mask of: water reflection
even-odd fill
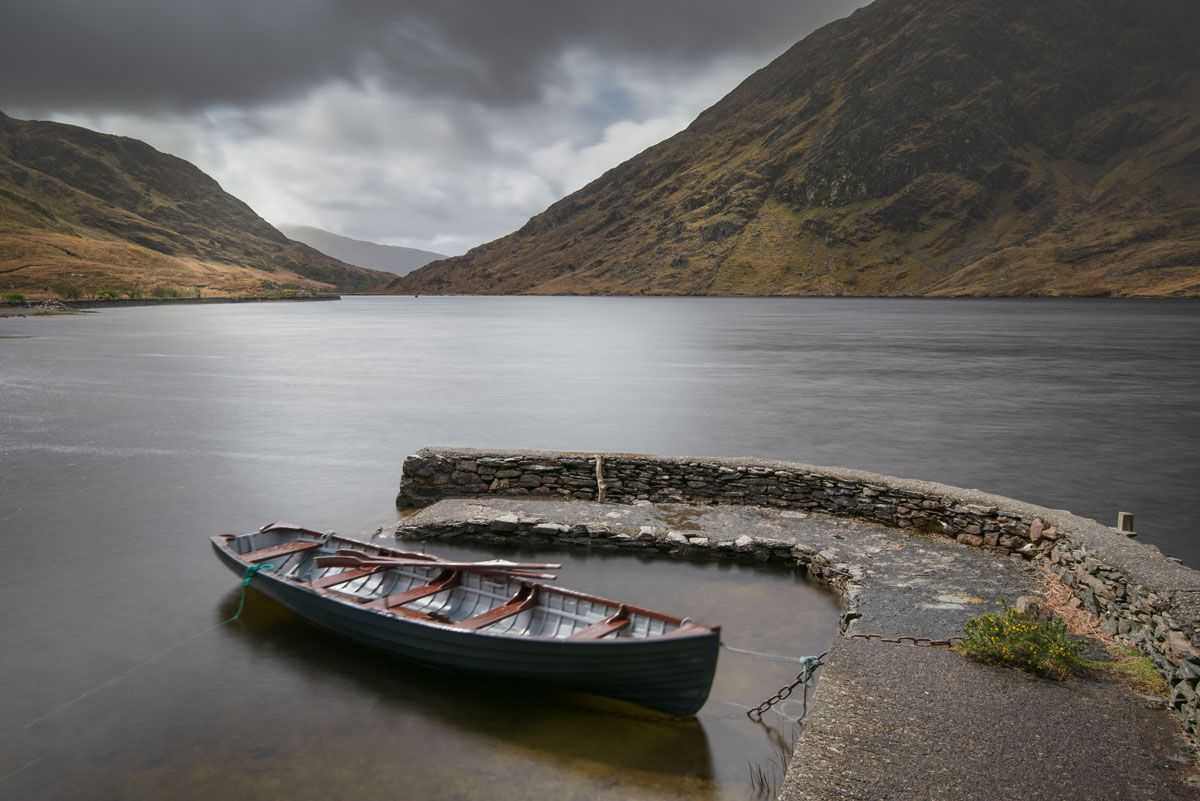
[[[714,767],[704,727],[697,719],[672,719],[634,706],[531,684],[447,675],[373,654],[312,626],[255,592],[247,601],[244,626],[230,626],[228,632],[257,654],[288,662],[288,670],[340,693],[353,693],[386,714],[400,716],[456,743],[464,743],[461,772],[451,764],[435,766],[435,787],[423,788],[422,795],[455,797],[455,783],[478,784],[477,773],[477,751],[489,751],[489,772],[499,769],[490,798],[524,798],[540,794],[538,785],[550,780],[578,788],[592,787],[592,797],[671,797],[682,793],[701,798],[716,798]],[[321,749],[322,758],[349,758],[361,747],[379,748],[384,743],[358,742],[352,734],[339,742],[334,752],[328,744]],[[222,615],[236,607],[236,593],[222,605]],[[322,727],[340,725],[321,714]]]
[[[755,770],[777,782],[783,771],[777,753],[793,734],[784,720],[768,717],[769,726],[755,726],[744,718],[743,709],[791,679],[796,666],[723,651],[711,699],[696,719],[676,720],[633,705],[537,685],[450,675],[382,656],[311,625],[259,593],[248,591],[241,618],[223,626],[239,605],[236,578],[213,560],[209,563],[225,576],[218,602],[208,604],[208,628],[174,633],[175,644],[110,679],[98,672],[92,690],[47,715],[13,740],[33,763],[0,785],[0,797],[32,800],[99,798],[143,799],[288,798],[371,797],[383,788],[404,788],[401,797],[519,799],[550,797],[647,800],[686,797],[732,800],[753,797]],[[745,648],[771,647],[796,655],[823,649],[837,626],[834,599],[787,572],[740,566],[652,561],[569,551],[532,551],[530,555],[562,562],[571,587],[615,595],[634,603],[685,611],[725,627],[727,641]],[[429,549],[451,558],[478,558],[491,550],[440,544]],[[160,590],[145,595],[146,616],[126,621],[128,626],[151,625]]]

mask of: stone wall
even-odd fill
[[[400,492],[396,504],[401,507],[423,506],[445,497],[465,497],[489,494],[512,496],[528,495],[593,500],[597,498],[596,457],[570,454],[524,455],[498,455],[482,453],[453,452],[425,449],[405,460]]]
[[[991,548],[1041,562],[1072,587],[1079,604],[1103,618],[1105,630],[1147,653],[1172,684],[1171,704],[1193,734],[1200,726],[1200,574],[1164,556],[1157,548],[1133,541],[1093,520],[977,491],[850,470],[743,458],[669,458],[632,454],[597,454],[526,451],[497,452],[457,449],[425,449],[405,460],[398,506],[423,506],[442,498],[492,495],[567,498],[625,503],[643,500],[659,503],[730,504],[785,508],[857,518],[944,535],[966,546]],[[844,566],[825,566],[817,556],[781,552],[777,558],[795,560],[824,580],[845,586]],[[770,545],[732,542],[730,556],[764,555],[773,559]],[[587,537],[589,533],[568,531],[542,532],[554,538]],[[663,542],[664,549],[683,545]]]
[[[645,500],[657,503],[740,504],[806,510],[867,519],[891,525],[941,533],[969,545],[985,545],[1024,553],[1049,552],[1058,534],[1052,526],[1044,527],[1038,535],[1030,534],[1034,516],[1000,510],[997,505],[960,502],[941,493],[902,488],[889,484],[884,477],[864,477],[800,465],[723,459],[683,460],[624,454],[587,455],[532,452],[501,454],[427,449],[405,459],[398,506],[420,506],[441,498],[486,495],[573,498],[624,503]]]
[[[404,539],[429,540],[463,540],[473,543],[526,549],[544,547],[581,547],[591,551],[620,551],[644,555],[652,553],[666,557],[694,560],[713,560],[752,563],[797,569],[807,577],[833,588],[843,600],[842,628],[857,617],[857,600],[861,593],[862,567],[839,561],[836,554],[805,544],[770,538],[738,535],[723,539],[694,536],[654,526],[642,526],[636,535],[613,530],[611,526],[595,522],[570,525],[553,522],[541,516],[527,517],[513,512],[494,516],[442,522],[399,523],[395,535]]]
[[[1143,584],[1127,572],[1104,560],[1105,549],[1079,544],[1064,537],[1048,555],[1049,568],[1072,588],[1079,605],[1101,618],[1103,630],[1150,656],[1160,673],[1169,681],[1171,688],[1170,705],[1183,720],[1187,731],[1193,735],[1200,734],[1200,651],[1197,630],[1200,613],[1197,604],[1199,590],[1192,586],[1173,587],[1163,583]]]

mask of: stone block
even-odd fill
[[[676,531],[669,531],[666,536],[666,542],[672,545],[685,546],[688,544],[688,538],[687,536]]]
[[[512,513],[508,513],[499,516],[490,521],[489,528],[495,531],[504,532],[515,531],[521,521],[517,514]]]
[[[1168,654],[1175,660],[1181,661],[1198,656],[1197,650],[1192,644],[1189,638],[1179,631],[1171,628],[1166,635],[1165,646]]]
[[[1035,618],[1040,617],[1043,613],[1039,600],[1035,597],[1026,595],[1018,597],[1013,604],[1013,608],[1017,611]]]
[[[1181,708],[1194,702],[1196,698],[1196,694],[1195,689],[1189,680],[1185,680],[1177,683],[1173,686],[1170,701],[1170,705],[1177,709]]]

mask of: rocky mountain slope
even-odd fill
[[[404,275],[435,260],[446,258],[443,254],[408,247],[385,245],[341,236],[319,228],[307,226],[279,225],[278,229],[292,239],[306,244],[328,255],[350,264],[400,275]]]
[[[143,295],[235,295],[377,289],[394,276],[345,264],[283,235],[191,163],[158,151],[143,142],[58,123],[15,120],[0,113],[0,291],[39,296]]]
[[[686,130],[632,158],[530,220],[521,230],[458,257],[434,263],[394,282],[393,289],[406,292],[913,295],[1200,295],[1200,51],[1193,38],[1200,25],[1200,3],[1188,0],[1004,0],[879,0],[809,36],[699,116]]]

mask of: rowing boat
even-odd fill
[[[547,683],[635,703],[673,715],[694,715],[707,700],[716,668],[720,628],[536,581],[510,564],[494,561],[477,566],[442,560],[428,554],[406,552],[277,522],[252,533],[219,535],[210,540],[219,558],[255,588],[309,621],[361,643],[425,666],[510,679]]]

